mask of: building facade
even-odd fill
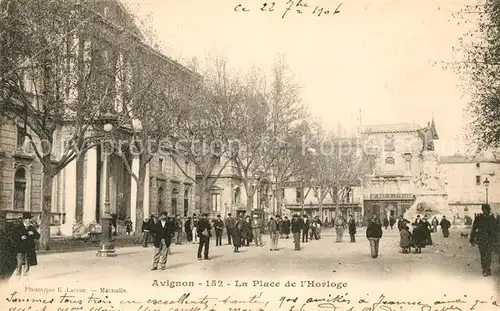
[[[372,172],[364,177],[363,188],[363,195],[364,217],[368,218],[375,214],[381,218],[393,216],[398,217],[404,215],[416,201],[417,187],[417,178],[422,174],[424,163],[422,155],[423,150],[434,151],[433,140],[438,138],[435,127],[434,121],[428,123],[427,127],[421,127],[415,124],[403,124],[385,125],[365,126],[360,130],[361,138],[365,143],[365,152],[371,154],[375,159]]]
[[[481,204],[488,202],[492,206],[492,211],[496,214],[500,214],[500,162],[493,155],[485,154],[475,157],[468,157],[461,155],[445,156],[441,156],[439,161],[442,168],[442,172],[446,180],[446,184],[445,188],[449,198],[449,206],[457,220],[463,220],[465,216],[473,217],[475,213],[481,213]]]
[[[56,235],[71,235],[91,223],[99,223],[105,209],[105,194],[109,188],[110,214],[116,219],[119,231],[124,220],[129,216],[135,226],[141,223],[143,219],[136,219],[136,206],[137,184],[130,174],[130,168],[137,176],[139,168],[138,159],[133,157],[125,145],[123,158],[115,153],[106,156],[102,144],[88,150],[71,162],[55,176],[52,189],[52,197],[51,234]],[[88,59],[98,58],[102,65],[118,69],[111,80],[115,98],[110,99],[110,109],[116,113],[122,112],[126,87],[124,81],[129,81],[132,86],[139,78],[141,71],[145,71],[144,62],[136,61],[138,55],[148,60],[149,65],[164,71],[166,76],[175,74],[185,78],[186,83],[198,77],[186,68],[145,44],[141,39],[141,35],[132,18],[120,1],[111,0],[96,2],[92,10],[96,20],[102,25],[102,33],[98,34],[81,33],[75,35],[70,43],[79,46],[78,62],[86,63]],[[22,212],[31,211],[36,219],[41,215],[42,166],[27,142],[23,133],[24,127],[19,123],[5,121],[0,124],[0,166],[1,172],[0,187],[0,208],[10,218],[20,217]],[[158,154],[148,163],[144,193],[144,215],[165,211],[175,214],[188,215],[194,208],[194,189],[195,172],[193,166],[182,159],[178,160],[192,176],[186,177],[173,165],[170,157]],[[55,162],[61,157],[63,150],[72,135],[72,126],[61,125],[56,131],[52,148]],[[120,141],[131,141],[130,128],[123,128],[118,131]],[[126,47],[113,41],[117,36],[128,42]],[[125,165],[124,157],[131,166]]]

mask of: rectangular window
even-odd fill
[[[218,156],[215,160],[215,165],[220,165],[221,163],[221,158],[219,157]]]
[[[480,168],[480,163],[476,163],[476,168]]]
[[[214,212],[216,212],[220,211],[220,203],[219,205],[220,198],[220,194],[217,194],[213,193],[215,194],[211,194],[211,210]]]
[[[164,160],[163,158],[159,158],[159,166],[160,172],[162,172],[163,174],[164,170]]]
[[[296,202],[299,203],[301,202],[302,198],[302,191],[300,189],[296,189]]]
[[[177,174],[177,166],[174,159],[172,157],[171,159],[171,171],[173,176],[176,176]]]
[[[17,149],[19,150],[23,148],[24,147],[25,135],[24,128],[20,126],[17,126]]]
[[[481,176],[477,176],[475,177],[476,181],[476,185],[479,186],[481,185]]]
[[[189,163],[187,160],[184,164],[184,170],[187,175],[189,175]]]

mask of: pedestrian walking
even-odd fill
[[[389,224],[392,231],[393,229],[393,228],[396,222],[396,219],[394,215],[391,215],[389,219]]]
[[[303,216],[303,220],[302,237],[302,242],[304,243],[309,241],[308,232],[310,228],[310,221],[307,215],[305,213]]]
[[[37,255],[35,249],[35,240],[39,240],[40,235],[37,231],[32,221],[32,214],[28,212],[27,213],[23,213],[22,224],[18,226],[16,230],[14,239],[17,245],[17,265],[16,269],[17,273],[17,276],[22,277],[20,275],[27,276],[30,270],[30,267],[37,265]],[[24,266],[24,272],[22,271]]]
[[[208,215],[209,214],[205,213],[201,216],[203,217],[198,221],[197,232],[199,240],[199,244],[197,256],[198,260],[202,260],[202,250],[203,252],[204,258],[205,260],[209,260],[209,246],[210,238],[212,235],[211,231],[212,227],[208,219]]]
[[[236,220],[232,215],[231,213],[228,213],[226,218],[224,222],[225,222],[225,226],[227,234],[228,241],[228,245],[231,245],[232,243],[232,237],[233,233],[232,232],[234,229],[236,225]]]
[[[143,247],[148,247],[148,242],[151,229],[150,222],[148,218],[145,218],[143,222],[141,227],[142,235],[142,241]]]
[[[340,214],[335,218],[334,224],[336,232],[336,243],[338,243],[342,242],[343,233],[345,229],[345,225],[344,220]]]
[[[250,216],[246,216],[243,222],[242,227],[242,245],[245,246],[249,246],[249,244],[251,240],[251,234],[252,236],[251,227]]]
[[[402,250],[402,253],[410,253],[411,251],[411,233],[408,226],[405,225],[401,228],[400,233],[400,246]]]
[[[291,226],[291,222],[287,216],[285,216],[282,225],[281,232],[285,239],[289,239],[290,232]]]
[[[126,228],[126,235],[130,235],[132,231],[133,227],[133,224],[130,218],[131,217],[127,217],[127,218],[124,223]]]
[[[478,215],[474,220],[470,236],[470,241],[471,245],[477,244],[479,249],[481,261],[482,272],[484,277],[491,275],[491,270],[492,254],[497,246],[498,233],[499,229],[497,220],[491,213],[491,208],[489,204],[482,204],[482,214]]]
[[[449,228],[451,227],[451,223],[446,219],[446,216],[443,216],[441,221],[440,224],[440,225],[443,235],[444,238],[448,238],[450,233],[449,232]]]
[[[423,230],[425,234],[426,238],[426,246],[434,244],[432,242],[431,231],[432,233],[432,225],[428,222],[427,218],[424,217],[422,220],[422,224]]]
[[[300,236],[303,229],[304,223],[299,217],[297,214],[294,214],[292,218],[291,225],[291,231],[293,236],[294,244],[294,250],[296,251],[300,251]]]
[[[180,245],[181,243],[180,239],[181,237],[183,225],[179,214],[177,214],[174,220],[175,222],[175,243],[176,245]]]
[[[369,241],[370,247],[371,255],[374,259],[378,257],[379,249],[379,243],[382,236],[382,226],[376,215],[374,215],[369,221],[366,232],[366,235]]]
[[[351,215],[350,215],[348,223],[348,228],[350,237],[350,241],[351,243],[355,243],[356,242],[355,238],[356,230],[356,223],[354,217]]]
[[[262,236],[262,220],[258,218],[258,215],[254,213],[253,218],[251,225],[253,238],[255,241],[256,248],[257,247],[263,247]]]
[[[426,229],[421,220],[420,222],[416,222],[412,224],[413,230],[411,235],[412,241],[411,239],[411,244],[415,249],[415,253],[421,253],[422,249],[426,247],[428,238]]]
[[[4,284],[9,281],[9,280],[14,273],[16,269],[17,265],[17,249],[16,238],[15,233],[19,224],[16,224],[12,222],[8,222],[6,218],[6,211],[0,211],[0,288],[3,288]]]
[[[149,218],[149,225],[150,231],[156,223],[157,223],[158,219],[155,215],[151,214]],[[154,243],[154,234],[151,230],[150,233],[150,242]]]
[[[167,251],[168,255],[171,255],[172,253],[171,249],[172,245],[172,241],[175,241],[176,236],[177,232],[177,222],[174,216],[172,215],[168,215],[167,213],[167,223],[170,229],[169,231],[170,233],[170,243],[168,247],[167,246]]]
[[[192,225],[192,230],[193,242],[194,244],[198,243],[198,232],[197,228],[198,224],[198,219],[196,214],[193,214]]]
[[[270,219],[268,223],[268,227],[270,236],[270,251],[278,251],[279,230],[279,229],[277,220],[272,217],[270,217]],[[276,216],[277,219],[280,216]]]
[[[431,222],[432,228],[432,232],[437,232],[437,228],[439,224],[439,222],[436,217],[435,215]]]
[[[191,243],[193,240],[193,233],[192,222],[192,218],[190,217],[188,217],[184,224],[184,229],[186,233],[186,238],[188,243]]]
[[[235,222],[235,224],[233,228],[233,230],[231,230],[232,236],[232,240],[234,248],[234,252],[238,253],[239,251],[239,249],[242,245],[242,233],[243,219],[239,219],[241,220]]]
[[[383,221],[383,225],[386,231],[388,229],[389,225],[389,219],[386,217],[384,217]]]
[[[221,215],[217,215],[217,217],[214,221],[214,226],[216,237],[216,246],[221,246],[222,244],[222,237],[224,226],[224,222],[221,218]]]
[[[174,230],[173,223],[167,221],[167,212],[162,212],[160,215],[160,220],[152,226],[152,231],[154,234],[155,239],[154,242],[155,250],[153,258],[153,264],[151,270],[157,270],[160,264],[161,269],[165,271],[167,262],[168,252],[171,242],[172,235]]]

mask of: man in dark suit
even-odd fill
[[[228,213],[227,217],[225,220],[225,225],[227,233],[228,239],[228,243],[229,245],[232,244],[232,239],[233,231],[236,225],[236,221],[237,222],[235,218],[233,218],[231,213]]]
[[[202,251],[204,248],[204,259],[207,260],[209,259],[209,245],[210,237],[212,236],[211,231],[212,227],[208,219],[208,214],[206,214],[206,213],[201,216],[203,217],[198,220],[197,233],[197,234],[199,238],[199,244],[197,256],[199,261],[200,260],[202,259],[201,253],[202,255]]]
[[[477,216],[474,220],[472,230],[470,236],[470,242],[473,246],[477,242],[480,254],[483,276],[487,276],[491,275],[491,270],[492,254],[497,242],[498,230],[499,230],[497,222],[495,218],[491,213],[491,209],[489,204],[482,204],[482,209],[483,213]]]
[[[15,237],[14,236],[17,228],[20,224],[15,223],[7,221],[6,216],[6,212],[0,210],[0,287],[2,287],[4,283],[8,281],[15,271],[17,266],[17,253]]]
[[[156,223],[155,223],[151,229],[154,235],[154,241],[155,251],[154,255],[153,264],[151,270],[157,270],[160,263],[161,269],[164,270],[166,269],[167,258],[168,254],[167,250],[170,247],[172,234],[174,230],[172,226],[172,222],[167,221],[167,212],[162,212],[160,216],[160,220]]]
[[[221,246],[222,244],[222,235],[224,227],[224,222],[221,218],[221,215],[217,215],[217,217],[214,221],[214,225],[216,237],[216,246]]]
[[[16,274],[20,277],[22,273],[24,264],[24,276],[27,276],[31,266],[37,266],[37,258],[35,250],[35,240],[39,239],[40,235],[37,231],[32,222],[32,213],[23,213],[23,219],[22,224],[17,228],[15,235],[15,240],[17,243],[17,272]]]
[[[294,243],[294,250],[299,252],[300,248],[300,235],[304,225],[304,221],[301,220],[297,214],[294,214],[292,218],[291,225],[291,230],[293,235]]]
[[[303,243],[308,242],[308,234],[310,226],[310,222],[309,218],[305,213],[303,216],[302,239],[302,241]]]

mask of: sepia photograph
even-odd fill
[[[0,0],[0,311],[410,311],[500,310],[500,1],[494,0]]]

